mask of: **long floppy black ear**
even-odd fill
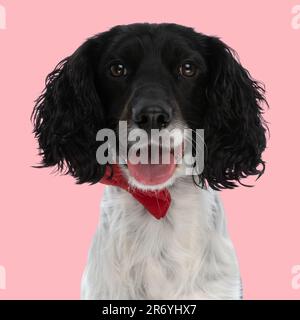
[[[79,183],[89,182],[94,183],[98,181],[103,175],[104,171],[104,167],[99,165],[96,160],[96,150],[98,146],[96,142],[96,134],[99,129],[103,128],[105,123],[102,105],[95,87],[95,57],[100,47],[99,40],[95,38],[90,38],[69,57],[61,61],[51,73],[47,76],[45,89],[41,95],[37,100],[32,116],[34,123],[34,133],[38,140],[40,153],[42,157],[42,167],[57,166],[58,170],[70,174],[76,178]]]
[[[237,186],[237,182],[243,185],[241,179],[251,175],[260,177],[264,173],[265,163],[261,157],[266,145],[266,139],[265,135],[267,127],[262,116],[264,104],[266,104],[264,87],[252,78],[247,70],[240,64],[234,51],[216,37],[206,37],[205,43],[206,49],[206,60],[208,64],[208,69],[203,96],[206,106],[205,127],[205,141],[207,147],[205,157],[205,168],[201,176],[202,182],[206,180],[211,187],[218,190],[224,188],[233,188]]]

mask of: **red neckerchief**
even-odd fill
[[[111,166],[107,165],[106,170],[104,177],[99,181],[102,183],[108,185],[116,186],[121,188],[127,191],[151,213],[155,218],[159,219],[165,216],[169,208],[171,201],[171,197],[169,191],[166,189],[155,191],[146,191],[134,188],[129,185],[127,180],[123,175],[118,165],[115,164]]]

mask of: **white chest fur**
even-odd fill
[[[241,295],[241,286],[238,265],[233,246],[227,234],[223,209],[217,191],[201,189],[193,184],[189,177],[185,177],[169,189],[173,201],[166,217],[158,220],[151,215],[128,193],[116,187],[106,186],[102,202],[100,220],[89,254],[87,265],[83,275],[81,296],[85,299],[238,299]]]

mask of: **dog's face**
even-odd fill
[[[143,26],[131,26],[113,37],[112,43],[107,46],[99,61],[97,72],[97,83],[98,93],[104,108],[108,125],[115,130],[120,120],[126,121],[130,132],[134,129],[136,134],[140,133],[138,129],[144,130],[150,135],[145,148],[154,144],[150,137],[152,129],[162,130],[166,135],[174,129],[179,129],[177,140],[174,147],[167,147],[160,143],[164,148],[160,151],[173,155],[175,147],[180,148],[182,142],[179,136],[183,129],[188,127],[187,120],[192,120],[193,114],[189,114],[194,104],[201,108],[201,102],[198,92],[206,74],[207,67],[203,56],[194,43],[186,34],[186,29],[172,26],[159,26],[155,27]],[[127,163],[122,167],[131,184],[140,188],[153,189],[162,188],[173,183],[177,177],[184,174],[183,165],[176,164],[171,159],[165,163],[157,163],[152,165],[150,159],[148,164],[140,165],[133,165],[127,153]],[[134,146],[129,143],[129,148]],[[149,159],[151,150],[149,147]],[[182,30],[183,34],[177,33]]]
[[[265,167],[260,155],[265,148],[265,130],[261,114],[262,110],[260,104],[265,102],[262,88],[237,61],[228,47],[218,39],[194,32],[192,29],[172,24],[153,25],[149,24],[136,24],[127,26],[119,26],[88,40],[71,56],[62,61],[50,75],[44,92],[37,101],[35,109],[35,133],[39,140],[44,166],[58,165],[59,169],[65,169],[80,181],[94,183],[100,180],[104,173],[104,166],[97,163],[95,154],[99,144],[96,140],[96,134],[99,129],[108,128],[118,131],[119,120],[127,121],[129,130],[144,130],[149,133],[151,129],[168,130],[189,128],[193,130],[204,129],[205,135],[205,167],[198,180],[201,185],[206,181],[213,188],[232,188],[243,178],[249,175],[260,175]],[[141,188],[146,187],[159,188],[173,183],[182,172],[182,166],[172,163],[166,166],[162,164],[143,166],[129,164],[122,166],[131,182]],[[175,142],[168,151],[172,154],[177,146]],[[261,164],[263,168],[257,168]]]

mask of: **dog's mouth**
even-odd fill
[[[163,184],[167,182],[173,176],[177,166],[180,157],[182,157],[182,145],[174,148],[166,148],[159,145],[148,145],[148,147],[138,150],[136,154],[139,158],[139,160],[128,158],[127,165],[130,175],[138,182],[143,185],[153,186]],[[144,152],[143,157],[139,157],[143,151]]]

